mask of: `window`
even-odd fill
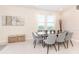
[[[54,29],[55,25],[55,17],[53,16],[47,16],[47,29],[50,30]]]
[[[52,16],[48,15],[50,16],[42,15],[38,15],[37,18],[37,26],[38,30],[45,30],[43,29],[51,30],[55,28],[55,18],[57,17]]]
[[[42,15],[38,15],[37,18],[37,24],[38,30],[44,30],[45,28],[45,16]]]

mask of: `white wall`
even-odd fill
[[[76,10],[75,6],[72,6],[74,7],[68,10],[63,12],[62,18],[63,22],[63,29],[66,30],[70,31],[74,33],[73,38],[73,40],[79,40],[79,10]]]
[[[42,10],[38,10],[38,9],[25,8],[20,6],[0,6],[0,16],[21,16],[24,17],[24,21],[25,21],[25,23],[24,26],[2,26],[2,24],[1,24],[1,19],[0,19],[0,43],[3,43],[4,42],[4,43],[7,43],[8,42],[8,37],[9,35],[18,35],[18,34],[20,35],[20,34],[25,34],[26,35],[26,40],[30,39],[30,38],[32,38],[31,35],[32,32],[36,31],[36,19],[35,17],[37,14],[45,14],[45,15],[48,15],[48,14],[53,15],[53,14],[58,16],[58,14],[57,13],[51,13],[52,12],[42,11]],[[1,18],[1,17],[0,18]]]

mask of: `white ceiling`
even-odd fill
[[[39,9],[42,10],[51,11],[54,12],[52,11],[56,12],[54,11],[59,12],[65,10],[66,10],[73,7],[73,5],[31,5],[28,7],[33,8]]]
[[[34,6],[34,8],[36,8],[49,11],[63,11],[63,10],[71,8],[72,6],[60,5],[45,5],[41,6]]]

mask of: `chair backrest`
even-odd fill
[[[45,42],[45,43],[50,44],[54,44],[57,38],[56,34],[49,34],[46,41]]]
[[[35,33],[32,32],[33,39],[36,40],[36,36],[37,37]]]
[[[39,36],[35,31],[34,33],[32,32],[33,39],[36,40],[43,40],[42,36]]]
[[[59,34],[58,33],[58,37],[56,41],[59,42],[64,42],[65,41],[66,33],[67,32],[63,32]]]
[[[56,32],[54,29],[53,31],[54,35]]]
[[[42,30],[38,30],[37,32],[42,32]]]
[[[47,33],[48,35],[48,30],[44,30],[46,35]]]
[[[72,37],[73,33],[72,32],[68,32],[66,36],[65,40],[70,40]]]
[[[53,34],[53,30],[50,30],[50,34]]]
[[[60,32],[60,30],[57,30],[57,34],[61,33]]]

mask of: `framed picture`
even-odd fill
[[[24,26],[24,18],[20,16],[2,16],[2,25],[7,26]]]

